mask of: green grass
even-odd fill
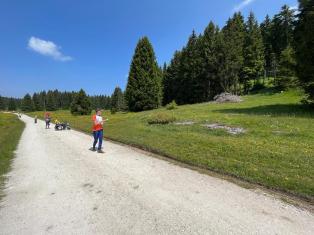
[[[19,120],[17,116],[13,114],[4,113],[0,113],[0,191],[3,186],[5,178],[4,175],[9,171],[13,155],[13,151],[15,150],[25,125],[24,124],[23,122]],[[2,195],[1,190],[0,192],[0,200]]]
[[[114,115],[107,112],[103,115],[111,120],[105,126],[105,136],[111,139],[153,151],[191,165],[230,175],[271,188],[287,192],[313,200],[314,193],[314,112],[308,107],[300,104],[302,94],[298,91],[292,91],[281,93],[273,93],[271,91],[244,97],[244,102],[236,104],[222,104],[208,103],[180,106],[174,110],[167,110],[163,108],[156,110],[137,113],[118,113]],[[88,133],[91,129],[91,116],[73,116],[67,111],[58,111],[52,114],[60,120],[67,121],[75,128]],[[195,121],[192,126],[180,126],[172,124],[164,125],[149,125],[147,121],[157,113],[166,113],[175,117],[177,121]],[[236,127],[243,127],[248,132],[238,135],[232,135],[222,130],[210,130],[200,126],[206,123],[218,123]],[[35,113],[42,117],[42,112]]]

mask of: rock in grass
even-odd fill
[[[228,133],[236,135],[239,134],[247,132],[242,128],[240,127],[231,127],[220,124],[215,123],[213,124],[205,124],[201,126],[203,126],[210,129],[223,129],[227,131]]]
[[[214,101],[218,103],[224,103],[228,102],[235,103],[241,102],[243,101],[239,96],[231,94],[232,93],[222,93],[218,95],[217,94],[214,98]]]

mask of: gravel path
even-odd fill
[[[56,132],[52,129],[46,130],[42,121],[35,125],[32,119],[24,115],[22,120],[26,122],[26,127],[18,147],[12,170],[8,176],[5,192],[6,196],[0,204],[0,234],[164,234],[311,234],[314,230],[314,215],[310,212],[284,203],[262,192],[242,188],[232,183],[193,171],[150,156],[130,148],[105,141],[104,145],[105,155],[88,151],[92,140],[90,136],[72,130]]]

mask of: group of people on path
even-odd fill
[[[108,119],[103,120],[101,109],[96,109],[96,114],[92,116],[92,123],[93,121],[92,130],[94,139],[93,143],[92,148],[89,149],[92,151],[96,151],[99,153],[104,153],[104,151],[102,149],[103,133],[103,129],[104,121],[108,121]],[[46,129],[50,129],[51,115],[49,112],[46,112],[44,116],[44,118],[46,125]],[[37,116],[35,116],[35,123],[37,123]],[[98,144],[97,148],[96,149],[97,142]]]

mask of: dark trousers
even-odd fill
[[[103,130],[99,130],[97,131],[93,131],[94,140],[93,144],[93,148],[95,148],[98,141],[98,150],[101,150],[102,146],[103,134]]]

